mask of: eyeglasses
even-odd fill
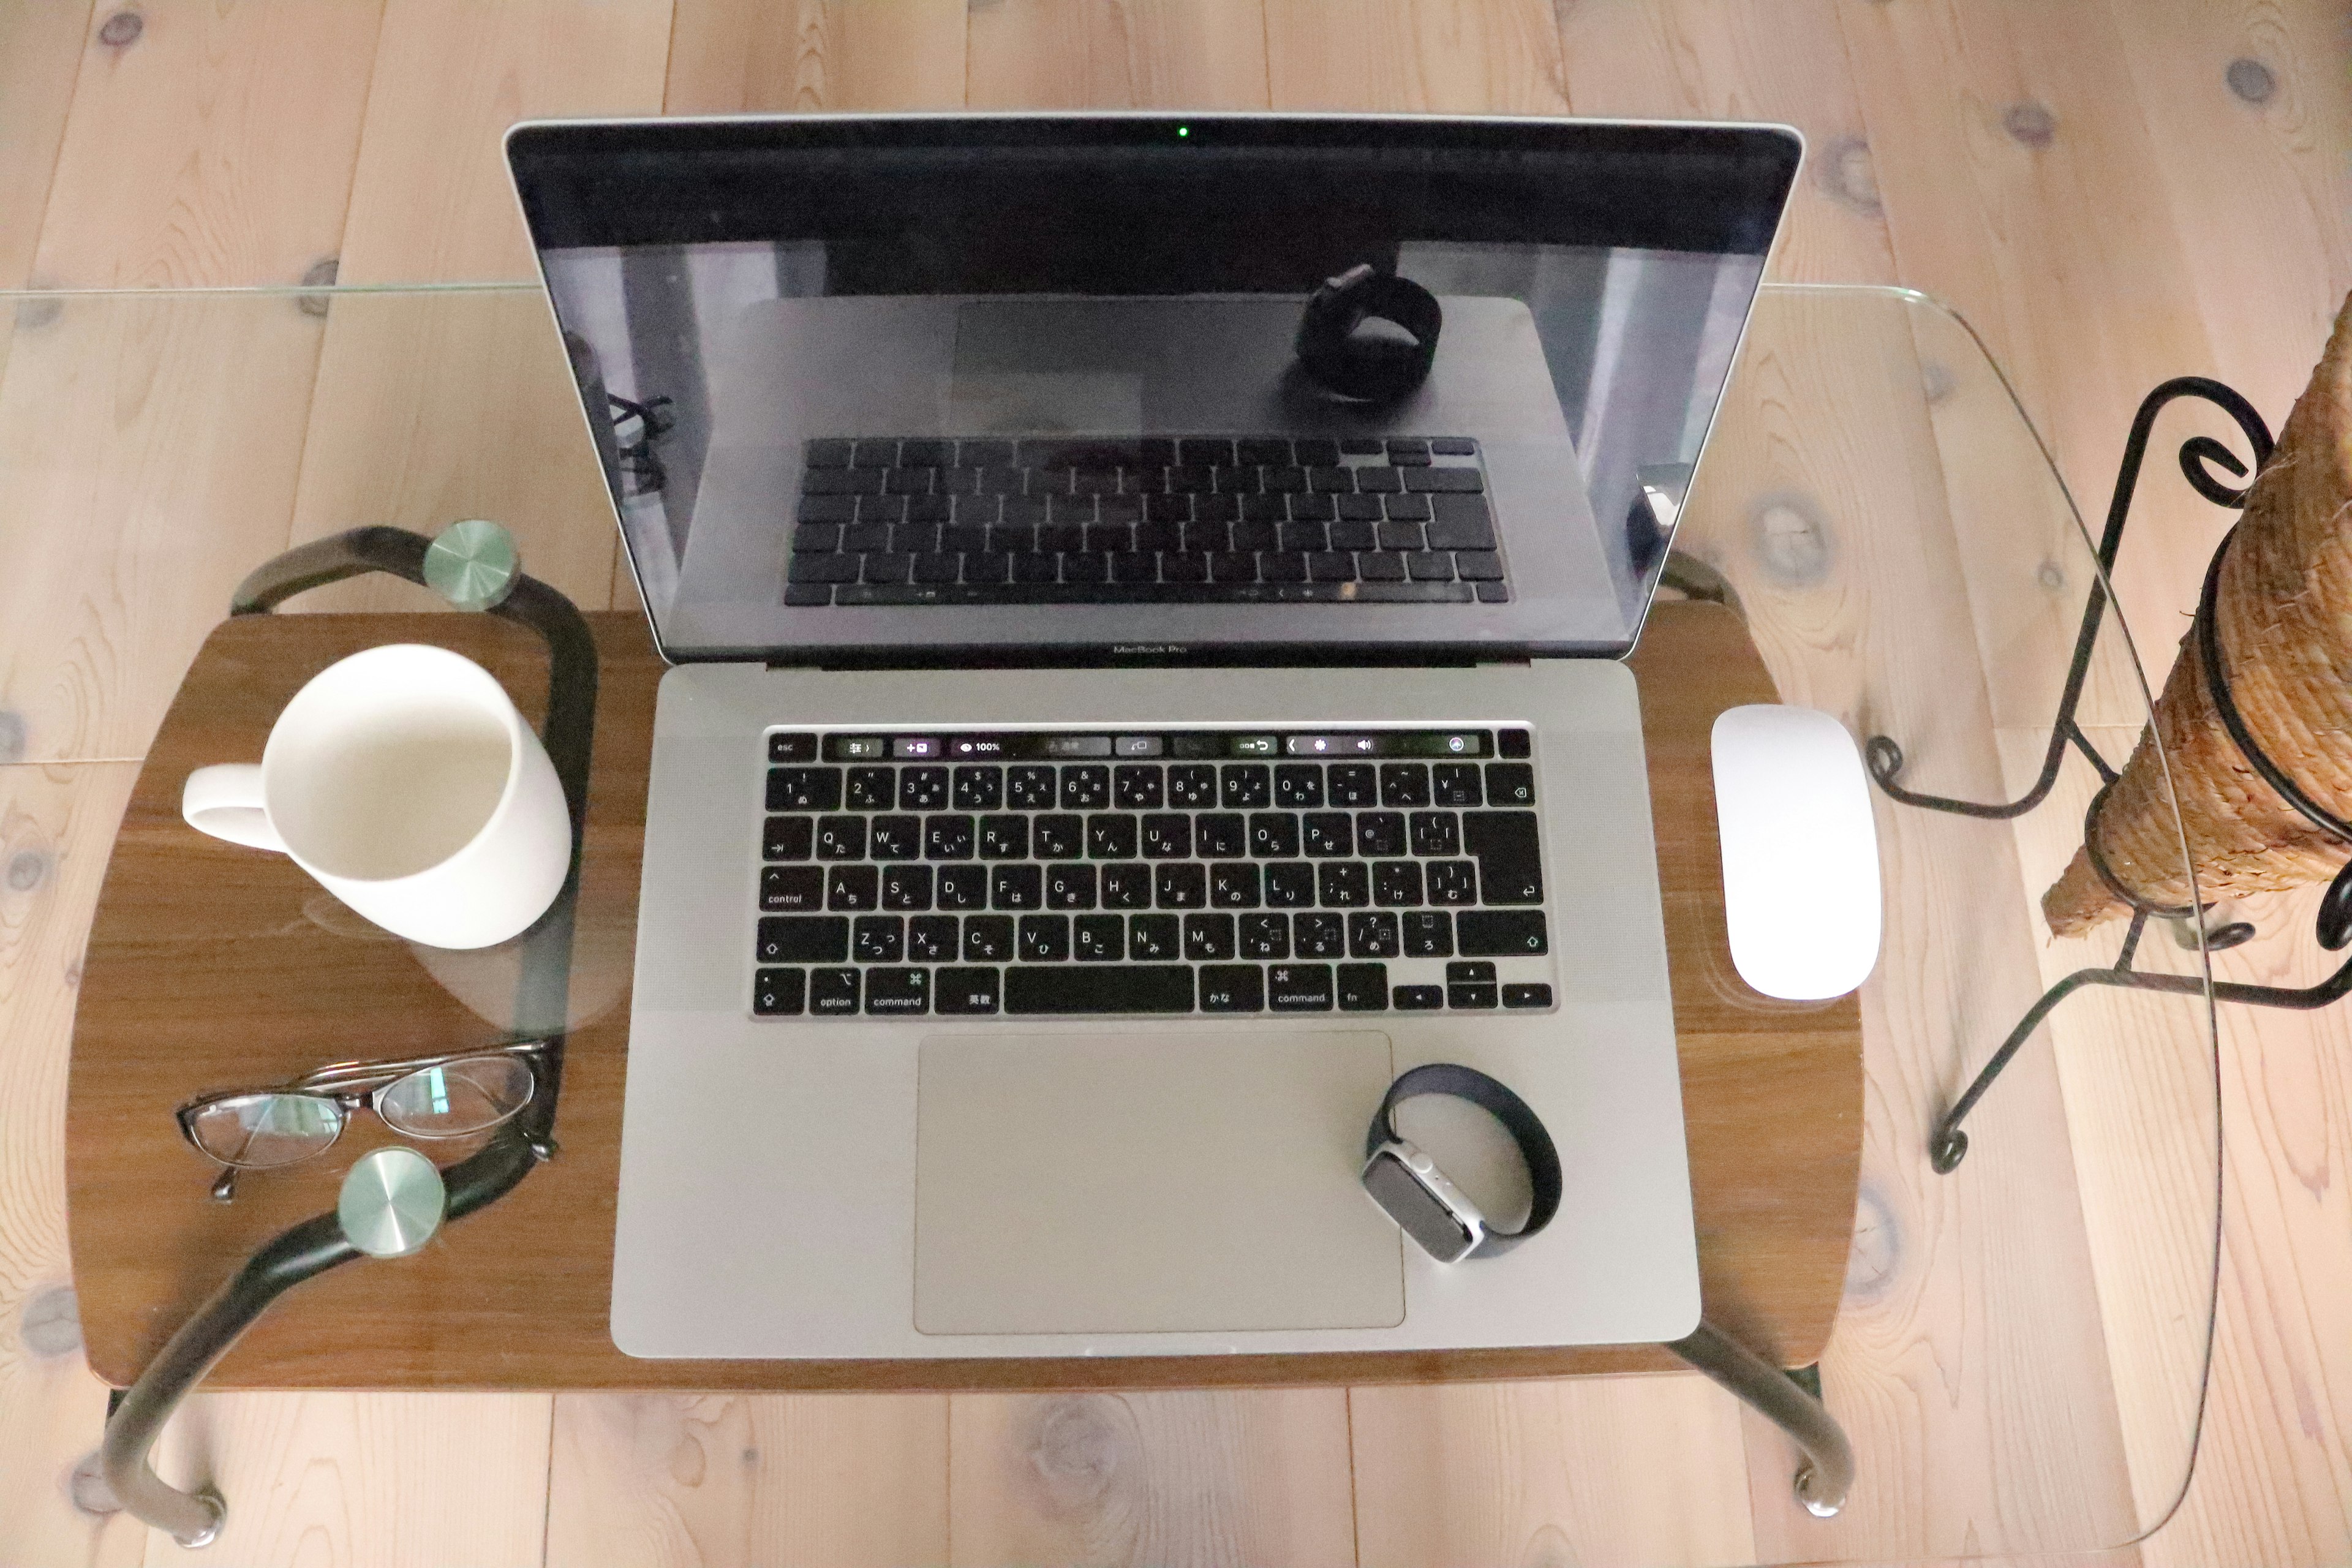
[[[543,1057],[548,1042],[533,1040],[480,1051],[438,1055],[390,1062],[332,1063],[278,1089],[221,1091],[198,1097],[174,1113],[184,1135],[194,1149],[226,1168],[211,1191],[216,1201],[230,1201],[237,1172],[283,1167],[323,1154],[336,1142],[355,1112],[370,1109],[394,1131],[419,1140],[452,1139],[487,1131],[514,1117],[528,1105],[540,1081],[533,1064]]]

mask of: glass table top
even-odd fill
[[[1921,810],[1873,792],[1885,901],[1883,956],[1864,991],[1863,1165],[1844,1299],[1818,1382],[1855,1447],[1860,1477],[1844,1514],[1811,1520],[1788,1498],[1788,1445],[1753,1417],[1727,1442],[1680,1431],[1672,1379],[1624,1378],[1629,1400],[1656,1402],[1648,1435],[1551,1451],[1571,1490],[1622,1486],[1627,1444],[1679,1490],[1753,1494],[1757,1556],[1790,1562],[2074,1552],[2129,1542],[2161,1524],[2180,1497],[2195,1453],[2212,1326],[2221,1155],[2210,1001],[2092,986],[2058,1007],[1968,1121],[1972,1148],[1948,1174],[1931,1167],[1930,1131],[2018,1019],[2061,977],[2125,957],[2126,922],[2053,941],[2038,901],[2074,850],[2100,773],[2071,750],[2044,804],[2009,821]],[[192,657],[246,573],[291,544],[369,522],[434,532],[460,517],[493,518],[512,531],[526,568],[589,610],[638,606],[551,319],[535,286],[15,294],[0,378],[0,792],[34,774],[142,757]],[[1668,592],[1737,606],[1783,697],[1900,745],[1907,790],[1985,803],[2023,795],[2040,769],[2098,560],[2042,444],[1968,325],[1920,295],[1869,287],[1767,286],[1681,521]],[[2086,741],[2117,768],[2137,740],[2170,649],[2131,647],[2129,603],[2101,624],[2078,716]],[[2127,956],[2139,969],[2201,978],[2205,962],[2194,923],[2152,923]],[[425,593],[376,578],[306,595],[303,609],[432,609]],[[626,937],[583,950],[582,993],[615,995],[631,957]]]

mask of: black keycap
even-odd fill
[[[1497,987],[1492,984],[1449,984],[1444,987],[1448,1008],[1458,1009],[1492,1009],[1497,1007],[1499,1000]]]
[[[772,763],[806,763],[815,762],[817,755],[817,735],[803,732],[772,733],[768,738],[769,761]]]
[[[867,911],[877,909],[878,900],[878,868],[867,864],[835,866],[826,875],[827,908],[834,910]]]
[[[1287,438],[1276,437],[1243,438],[1237,444],[1237,459],[1244,464],[1256,466],[1286,467],[1294,460],[1291,444]]]
[[[1464,911],[1456,916],[1457,948],[1465,956],[1521,956],[1544,954],[1548,950],[1548,935],[1544,913],[1539,910],[1483,910]]]
[[[1074,955],[1080,962],[1118,962],[1125,958],[1124,919],[1117,915],[1083,915],[1075,920]]]
[[[1433,517],[1424,531],[1430,549],[1494,552],[1498,546],[1488,507],[1483,496],[1443,494],[1432,498]]]
[[[783,602],[789,607],[810,607],[832,604],[835,590],[827,584],[791,584],[785,588]]]
[[[1209,579],[1210,559],[1207,552],[1163,553],[1160,560],[1162,581],[1169,584],[1194,584],[1206,583]]]
[[[1210,571],[1212,582],[1217,584],[1249,584],[1256,581],[1256,556],[1253,553],[1237,551],[1213,554],[1210,558]]]
[[[904,931],[901,918],[895,915],[861,916],[854,922],[851,955],[857,962],[868,963],[898,963],[904,957]]]
[[[1097,868],[1092,864],[1056,864],[1047,869],[1045,877],[1045,902],[1049,909],[1066,910],[1091,910],[1097,905]]]
[[[1452,557],[1444,552],[1408,552],[1404,557],[1409,577],[1414,582],[1447,582],[1453,578]]]
[[[1154,870],[1155,906],[1161,909],[1200,909],[1206,903],[1206,868],[1196,861],[1161,863]]]
[[[979,820],[978,853],[982,859],[1003,860],[1025,858],[1029,848],[1029,817],[1016,815],[982,816]]]
[[[1171,813],[1146,815],[1141,819],[1142,852],[1147,858],[1170,859],[1189,857],[1192,853],[1192,819],[1187,816]]]
[[[1303,817],[1304,847],[1307,856],[1319,858],[1346,857],[1355,853],[1353,819],[1345,812],[1307,813]]]
[[[1416,811],[1409,816],[1409,836],[1413,855],[1424,857],[1452,857],[1461,854],[1458,819],[1451,811]]]
[[[1171,766],[1168,771],[1168,789],[1171,805],[1187,809],[1213,809],[1217,803],[1218,788],[1217,770],[1209,764],[1186,763]]]
[[[1272,1011],[1297,1012],[1330,1011],[1334,1005],[1333,968],[1327,964],[1277,964],[1271,967],[1266,975],[1268,1005]]]
[[[1317,807],[1324,804],[1323,770],[1318,763],[1283,764],[1275,768],[1275,801],[1280,806],[1294,809]]]
[[[807,973],[802,968],[773,968],[757,970],[753,994],[753,1013],[761,1016],[798,1016],[805,1010]]]
[[[885,910],[902,911],[919,911],[930,909],[932,900],[933,868],[927,865],[893,864],[883,868],[881,903]]]
[[[936,898],[939,908],[950,910],[975,910],[986,907],[987,868],[971,864],[950,864],[939,868]]]
[[[1129,958],[1140,961],[1172,960],[1179,957],[1181,943],[1179,916],[1165,914],[1139,914],[1130,917],[1129,922]]]
[[[1323,523],[1317,521],[1284,522],[1277,530],[1276,550],[1295,552],[1319,552],[1326,548],[1328,536]]]
[[[1294,861],[1268,865],[1265,872],[1265,898],[1269,906],[1280,908],[1303,908],[1312,906],[1315,897],[1315,867],[1306,862]]]
[[[1368,521],[1349,521],[1344,520],[1331,524],[1328,531],[1331,548],[1336,551],[1355,551],[1370,552],[1378,549],[1378,531],[1374,522]],[[1363,501],[1370,498],[1343,498],[1350,501]]]
[[[1281,959],[1289,956],[1289,936],[1290,916],[1279,913],[1255,913],[1239,916],[1237,931],[1238,950],[1242,957],[1256,959]]]
[[[1047,860],[1076,859],[1083,855],[1085,847],[1085,831],[1083,819],[1076,815],[1057,813],[1037,816],[1032,823],[1032,852],[1037,858]]]
[[[1150,908],[1151,892],[1150,867],[1139,863],[1107,865],[1100,871],[1099,891],[1102,907],[1108,909],[1141,910]]]
[[[1201,1010],[1212,1013],[1256,1013],[1265,1009],[1264,972],[1256,964],[1209,964],[1199,971]]]
[[[1101,764],[1066,765],[1060,771],[1060,805],[1064,811],[1086,811],[1100,809],[1109,803],[1110,783],[1108,767]]]
[[[975,840],[974,818],[962,815],[940,815],[925,818],[923,851],[926,858],[934,860],[964,860],[973,856]]]
[[[969,963],[1000,963],[1011,960],[1014,942],[1014,921],[1012,917],[994,915],[974,915],[963,921],[963,957]]]
[[[933,963],[952,962],[959,954],[959,922],[953,915],[925,915],[913,918],[908,921],[907,944],[908,959],[918,962]]]
[[[1318,899],[1321,904],[1329,908],[1360,907],[1370,902],[1370,879],[1366,866],[1360,860],[1327,861],[1318,867]]]
[[[1423,879],[1420,863],[1409,860],[1383,860],[1375,863],[1373,869],[1373,894],[1375,903],[1384,908],[1405,908],[1423,904]]]
[[[772,866],[762,869],[760,908],[766,911],[787,912],[813,911],[823,908],[823,872],[814,866]]]
[[[1352,469],[1343,466],[1310,468],[1308,471],[1309,489],[1319,494],[1330,494],[1351,493],[1355,488]]]
[[[922,827],[919,818],[907,816],[885,816],[872,818],[868,853],[877,860],[912,860],[919,858],[922,847]]]
[[[1114,804],[1122,811],[1157,810],[1164,804],[1164,771],[1157,764],[1123,764],[1114,770]]]
[[[1183,953],[1187,959],[1196,961],[1229,960],[1234,955],[1235,929],[1234,917],[1228,913],[1202,913],[1186,915],[1183,920]]]
[[[837,551],[842,529],[831,523],[803,521],[793,532],[791,549],[795,553],[820,553]],[[808,506],[831,501],[838,502],[848,498],[812,498],[803,504],[803,511]]]
[[[1408,912],[1402,917],[1401,938],[1403,955],[1409,957],[1450,957],[1454,952],[1452,916],[1444,910]]]
[[[898,805],[900,810],[916,812],[937,811],[946,808],[950,803],[950,770],[944,767],[927,766],[903,768],[900,773]]]
[[[804,447],[806,467],[813,468],[842,468],[849,466],[853,446],[852,441],[838,439],[814,439],[807,442]]]
[[[1043,869],[1035,865],[999,865],[992,868],[991,886],[991,908],[997,910],[1035,910],[1043,905]]]
[[[1299,552],[1262,552],[1258,558],[1259,574],[1262,580],[1268,583],[1303,583],[1307,581],[1306,555]]]
[[[887,767],[855,767],[847,772],[847,803],[849,810],[887,811],[897,803],[896,770]]]
[[[1056,770],[1048,764],[1024,764],[1008,769],[1006,792],[1008,803],[1016,809],[1041,810],[1051,809],[1055,804],[1057,786]]]
[[[1318,911],[1292,916],[1294,953],[1300,958],[1337,958],[1344,956],[1344,918],[1338,914]]]
[[[1263,808],[1271,802],[1272,770],[1264,763],[1228,763],[1221,771],[1221,798],[1224,809],[1237,811]]]
[[[1018,957],[1024,963],[1057,963],[1068,959],[1070,948],[1070,924],[1068,916],[1060,913],[1021,916],[1018,927]]]
[[[966,765],[952,769],[951,801],[957,811],[978,812],[997,810],[1002,805],[1003,791],[1003,768],[992,765]]]
[[[813,853],[814,819],[804,816],[779,816],[767,818],[763,831],[762,855],[766,860],[807,860]]]
[[[1353,581],[1356,575],[1354,557],[1343,552],[1311,552],[1306,559],[1310,581],[1338,583]]]
[[[1456,574],[1464,582],[1479,584],[1481,588],[1499,583],[1504,574],[1499,557],[1493,552],[1465,550],[1455,552],[1454,559]]]
[[[823,968],[811,971],[809,981],[809,1010],[812,1015],[826,1016],[852,1014],[857,1010],[859,996],[859,971],[853,968]]]
[[[1387,552],[1414,552],[1423,549],[1423,536],[1421,523],[1409,521],[1381,522],[1375,531],[1380,550]]]
[[[1433,904],[1457,906],[1471,904],[1476,902],[1476,875],[1474,864],[1467,861],[1432,862],[1425,869],[1428,900]]]
[[[1480,786],[1480,771],[1476,763],[1439,763],[1432,768],[1432,798],[1434,804],[1444,806],[1475,806],[1483,804],[1483,793]]]
[[[929,971],[920,967],[868,969],[865,975],[865,1011],[869,1015],[915,1015],[929,1011]]]
[[[1294,447],[1297,463],[1309,468],[1328,467],[1339,464],[1340,453],[1339,443],[1334,438],[1295,438]]]
[[[1001,1011],[999,971],[991,967],[945,967],[935,972],[935,1012],[944,1016],[990,1016]]]
[[[1435,1010],[1444,1006],[1444,994],[1440,986],[1427,984],[1415,985],[1401,985],[1394,988],[1391,994],[1394,1005],[1398,1010]]]
[[[809,470],[803,476],[803,493],[808,495],[846,495],[880,493],[883,475],[876,470]]]
[[[1552,994],[1550,984],[1537,983],[1506,984],[1502,988],[1501,1003],[1505,1008],[1542,1008],[1551,1006]]]
[[[1478,864],[1478,881],[1485,903],[1491,905],[1521,905],[1540,903],[1544,892],[1538,837],[1537,815],[1530,811],[1474,811],[1462,814],[1465,849]]]
[[[869,584],[902,584],[908,581],[912,559],[909,554],[885,552],[866,555],[864,559],[863,582]]]
[[[1337,974],[1337,997],[1339,1009],[1345,1011],[1383,1011],[1390,1006],[1390,994],[1385,965],[1378,962],[1339,964]]]
[[[1532,766],[1528,763],[1496,762],[1486,766],[1486,788],[1489,805],[1496,806],[1529,806],[1535,804],[1535,787]]]
[[[817,859],[835,861],[861,859],[866,857],[867,845],[867,819],[858,816],[840,815],[817,818],[814,846]]]
[[[1402,556],[1391,553],[1366,553],[1358,555],[1357,565],[1360,578],[1366,583],[1392,584],[1404,584],[1407,574]]]
[[[1357,958],[1392,958],[1400,956],[1397,916],[1386,910],[1353,912],[1347,920],[1349,956]]]
[[[1102,860],[1129,859],[1137,856],[1139,842],[1139,821],[1136,816],[1127,813],[1098,813],[1086,818],[1086,853],[1089,858]]]
[[[763,918],[759,921],[754,957],[761,963],[822,963],[845,962],[849,956],[850,921],[837,916],[779,916]]]
[[[826,767],[781,767],[769,770],[765,805],[770,811],[837,811],[841,804],[842,776],[839,770]]]
[[[1244,861],[1223,861],[1212,867],[1210,874],[1210,902],[1213,907],[1226,909],[1249,909],[1257,907],[1261,901],[1260,870],[1255,863]]]
[[[1430,772],[1427,765],[1420,763],[1387,763],[1380,765],[1381,805],[1390,807],[1424,806],[1431,803]]]
[[[1328,771],[1327,782],[1329,803],[1336,806],[1370,806],[1376,804],[1377,776],[1375,767],[1367,763],[1342,763],[1331,765]]]
[[[1236,813],[1201,813],[1193,817],[1193,837],[1196,854],[1207,859],[1230,859],[1242,858],[1248,853],[1248,837],[1244,817]]]
[[[1496,738],[1498,756],[1507,759],[1526,759],[1531,755],[1531,734],[1527,729],[1511,729],[1499,731]]]
[[[1355,835],[1358,852],[1363,855],[1383,857],[1401,856],[1406,852],[1406,826],[1403,814],[1392,811],[1358,812],[1355,820]]]
[[[1248,817],[1248,847],[1252,856],[1261,858],[1292,858],[1300,852],[1301,822],[1297,814],[1286,812],[1256,812]]]
[[[1192,1011],[1192,970],[1178,965],[1023,966],[1013,969],[1005,979],[1004,1011],[1013,1015],[1048,1015],[1187,1013]]]
[[[1474,467],[1430,467],[1414,468],[1403,475],[1406,490],[1423,493],[1475,493],[1483,490],[1483,475]]]

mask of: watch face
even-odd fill
[[[1452,1263],[1465,1256],[1476,1240],[1464,1222],[1448,1209],[1396,1155],[1384,1149],[1375,1153],[1363,1171],[1362,1183],[1374,1200],[1415,1242],[1441,1262]]]

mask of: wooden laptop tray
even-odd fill
[[[388,1134],[362,1117],[331,1154],[296,1170],[248,1176],[226,1206],[205,1195],[216,1169],[183,1143],[171,1112],[194,1091],[279,1081],[332,1059],[405,1057],[499,1037],[452,992],[500,984],[495,973],[435,981],[406,945],[351,918],[288,860],[216,843],[184,826],[177,810],[182,780],[202,763],[257,758],[273,717],[310,675],[359,648],[404,639],[448,646],[492,668],[534,720],[545,697],[544,651],[531,634],[488,616],[282,615],[234,619],[215,629],[185,679],[142,768],[110,863],[84,967],[70,1068],[67,1152],[70,1248],[89,1363],[108,1383],[126,1386],[170,1333],[256,1245],[286,1226],[332,1207],[341,1172]],[[613,1346],[607,1322],[631,957],[655,690],[661,668],[637,615],[591,615],[603,658],[568,1053],[556,1129],[562,1152],[491,1208],[449,1226],[417,1258],[349,1264],[294,1290],[250,1331],[206,1381],[209,1387],[841,1389],[1210,1385],[1496,1378],[1668,1369],[1684,1364],[1657,1346],[1270,1356],[863,1362],[635,1360]],[[1708,746],[1712,719],[1726,707],[1776,696],[1738,616],[1718,605],[1658,605],[1638,651],[1707,1318],[1784,1367],[1816,1361],[1840,1300],[1854,1208],[1862,1126],[1861,1037],[1855,1000],[1803,1005],[1763,999],[1737,980],[1726,948]]]

